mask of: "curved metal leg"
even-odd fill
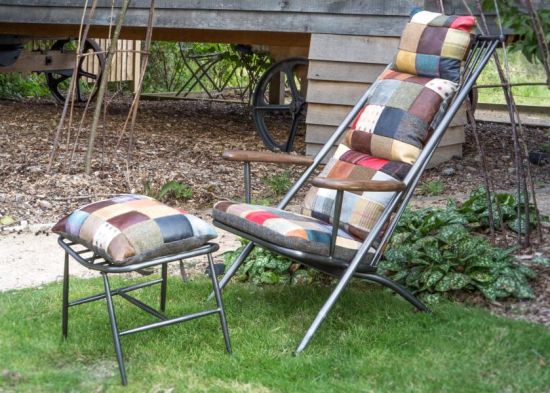
[[[103,278],[108,311],[115,350],[116,354],[121,378],[121,382],[123,385],[127,385],[127,380],[122,350],[120,342],[120,338],[112,299],[108,278],[106,273],[101,272]]]
[[[222,299],[218,281],[216,275],[212,256],[211,253],[207,254],[210,270],[210,274],[217,305],[219,311],[220,322],[224,338],[226,349],[228,353],[232,353],[228,328]]]
[[[222,279],[219,283],[219,289],[222,290],[228,283],[234,275],[238,269],[252,251],[255,246],[255,244],[250,241],[245,247],[241,253],[234,262],[229,269],[224,275]],[[215,295],[214,291],[209,295],[208,300],[211,300]]]
[[[167,282],[167,263],[163,263],[161,267],[161,276],[162,282],[161,280],[160,295],[160,310],[165,313],[166,304]]]
[[[63,286],[62,309],[62,334],[63,338],[67,338],[68,332],[68,323],[69,301],[69,254],[65,253],[64,263]]]
[[[385,277],[373,274],[361,273],[356,273],[356,277],[375,282],[385,286],[391,289],[413,305],[420,311],[426,312],[430,312],[429,308],[417,298],[409,291],[405,288],[399,284]]]

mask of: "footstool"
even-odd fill
[[[105,299],[122,383],[126,386],[127,380],[120,337],[127,335],[191,320],[218,313],[227,352],[231,352],[229,334],[220,290],[214,268],[212,253],[218,250],[219,245],[210,241],[217,237],[217,233],[211,225],[200,219],[181,210],[170,207],[152,198],[142,195],[128,194],[115,197],[90,204],[77,209],[57,223],[51,230],[59,235],[58,243],[65,250],[62,305],[62,334],[65,339],[68,333],[68,319],[70,307]],[[168,318],[164,313],[166,304],[167,282],[167,264],[206,254],[208,260],[211,280],[217,304],[216,308],[172,318]],[[69,302],[69,256],[85,267],[101,272],[105,292]],[[125,330],[119,330],[115,310],[112,299],[115,294],[160,320],[156,322]],[[139,271],[161,264],[160,278],[150,281],[114,289],[110,287],[109,274]],[[133,297],[128,293],[160,283],[160,311]]]

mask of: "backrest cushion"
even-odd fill
[[[320,175],[328,178],[363,180],[403,180],[419,155],[435,126],[444,114],[457,89],[461,66],[470,45],[471,36],[470,32],[475,26],[475,18],[450,16],[422,11],[414,14],[403,34],[396,63],[384,71],[370,88],[370,94],[365,105],[350,126],[335,153]],[[340,227],[359,239],[364,239],[371,230],[393,196],[394,192],[371,192],[357,193],[345,192],[340,222]],[[332,222],[336,191],[312,187],[304,201],[301,212],[327,222]]]
[[[394,69],[397,71],[419,76],[442,78],[455,82],[459,82],[461,63],[465,58],[471,43],[471,33],[477,24],[473,16],[450,16],[416,9],[413,13],[410,21],[403,32],[394,64]]]
[[[145,261],[158,257],[174,254],[199,247],[217,236],[215,229],[209,224],[198,218],[178,209],[170,207],[152,198],[143,195],[127,194],[100,201],[81,207],[62,219],[51,230],[92,250],[114,264],[123,265]]]
[[[387,69],[379,77],[371,89],[371,94],[365,105],[352,124],[343,141],[346,146],[358,152],[390,160],[404,162],[410,164],[414,163],[429,136],[432,127],[444,113],[457,88],[457,84],[448,80],[437,78],[420,77]]]

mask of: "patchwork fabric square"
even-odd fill
[[[342,143],[319,176],[342,179],[385,180],[400,181],[404,179],[412,165],[398,161],[392,161],[362,153],[350,148]],[[393,192],[365,192],[359,193],[345,192],[340,219],[340,228],[356,238],[364,239],[372,229],[394,194]],[[336,191],[332,190],[313,187],[307,194],[302,207],[302,213],[327,223],[332,223]]]
[[[174,208],[168,206],[152,198],[142,195],[128,194],[118,196],[81,207],[62,219],[53,227],[52,231],[89,248],[113,264],[124,265],[145,261],[150,259],[194,249],[217,237],[217,233],[211,225],[196,217]]]
[[[415,10],[403,33],[394,65],[396,71],[422,76],[446,79],[455,82],[459,82],[461,62],[465,59],[469,49],[472,37],[472,33],[476,26],[475,18],[470,16],[448,16],[432,12]]]
[[[435,78],[420,77],[387,69],[377,80],[371,96],[352,124],[342,143],[351,149],[361,153],[392,161],[399,161],[410,164],[414,163],[426,141],[432,127],[446,109],[456,90],[457,84],[447,80]],[[383,92],[385,87],[389,88],[390,93]]]
[[[332,226],[316,218],[274,208],[228,201],[221,201],[214,206],[213,213],[214,220],[253,235],[268,242],[288,248],[321,255],[328,255],[332,233]],[[334,257],[347,260],[352,258],[361,244],[357,238],[342,230],[338,230]]]

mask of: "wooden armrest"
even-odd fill
[[[316,177],[312,180],[312,184],[317,187],[346,191],[371,191],[375,192],[394,191],[403,191],[407,186],[402,182],[396,181],[360,180],[354,180],[336,179],[321,177]]]
[[[307,166],[313,164],[313,159],[310,157],[285,153],[264,152],[240,150],[230,150],[224,152],[222,156],[223,159],[231,161],[252,162],[262,162],[286,164],[290,164],[303,165]]]

